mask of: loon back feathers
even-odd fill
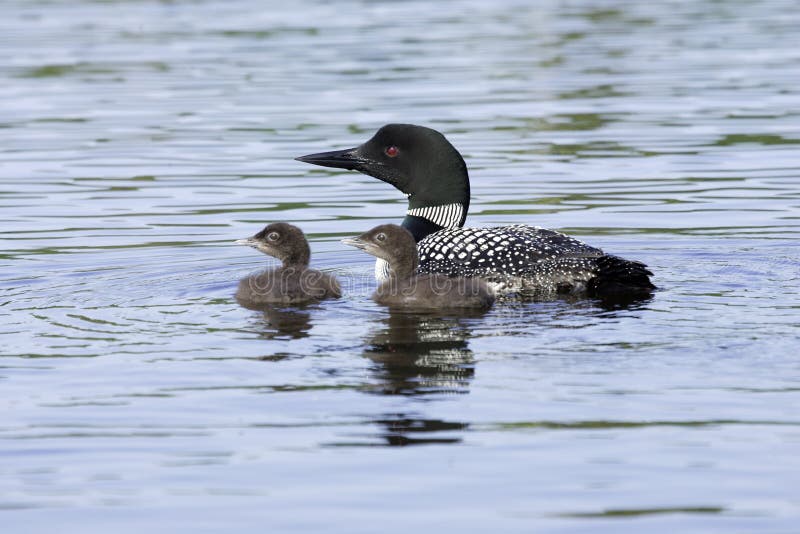
[[[607,255],[601,250],[559,232],[526,225],[511,225],[502,227],[480,228],[458,228],[444,229],[428,236],[418,243],[420,258],[419,272],[439,272],[454,276],[479,276],[497,284],[505,290],[520,289],[534,289],[541,292],[576,292],[586,290],[592,295],[605,291],[623,292],[638,285],[648,289],[653,287],[647,278],[649,272],[643,264]]]
[[[447,265],[447,269],[438,272],[460,271],[474,275],[487,272],[499,272],[519,276],[523,276],[540,265],[556,260],[598,258],[604,254],[601,250],[590,246],[559,232],[526,225],[512,225],[499,227],[481,228],[454,228],[441,230],[426,237],[418,243],[421,262],[434,269]]]

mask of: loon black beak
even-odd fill
[[[358,147],[348,149],[311,154],[295,158],[298,161],[327,167],[340,168],[350,170],[361,170],[369,161],[359,157],[358,152]]]
[[[405,183],[403,176],[393,167],[365,156],[366,149],[362,146],[349,149],[311,154],[295,158],[298,161],[327,167],[338,168],[357,171],[379,179],[399,189],[406,194],[411,194],[401,184]]]

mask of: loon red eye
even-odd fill
[[[385,150],[385,154],[390,157],[395,157],[399,154],[399,150],[396,146],[392,145],[393,146],[388,146]]]

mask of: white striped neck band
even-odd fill
[[[444,228],[455,228],[460,227],[464,213],[464,206],[458,203],[444,205],[416,208],[407,210],[406,214],[423,218],[435,224]]]

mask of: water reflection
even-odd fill
[[[270,340],[275,339],[298,339],[308,337],[312,327],[311,314],[307,306],[295,306],[291,307],[271,305],[263,305],[257,306],[240,301],[240,305],[245,308],[261,312],[254,324],[254,328],[259,332],[259,337]]]
[[[461,432],[468,427],[468,423],[456,422],[450,422],[434,419],[428,419],[413,417],[403,414],[387,414],[386,418],[373,421],[383,427],[380,436],[388,446],[400,446],[430,444],[453,444],[462,442]]]
[[[434,395],[467,394],[475,372],[474,353],[468,348],[468,340],[471,334],[464,317],[458,317],[424,314],[393,312],[384,318],[381,326],[369,338],[363,355],[375,363],[371,368],[375,385],[368,391],[382,395],[421,396],[429,398]],[[391,413],[372,420],[380,428],[377,435],[386,446],[401,446],[427,444],[453,444],[462,442],[461,432],[469,426],[466,422],[440,420],[409,413]]]
[[[393,312],[383,320],[384,326],[378,329],[369,339],[364,355],[376,364],[371,368],[380,385],[372,392],[388,395],[466,394],[475,373],[473,352],[468,347],[469,331],[462,318],[435,315]]]

